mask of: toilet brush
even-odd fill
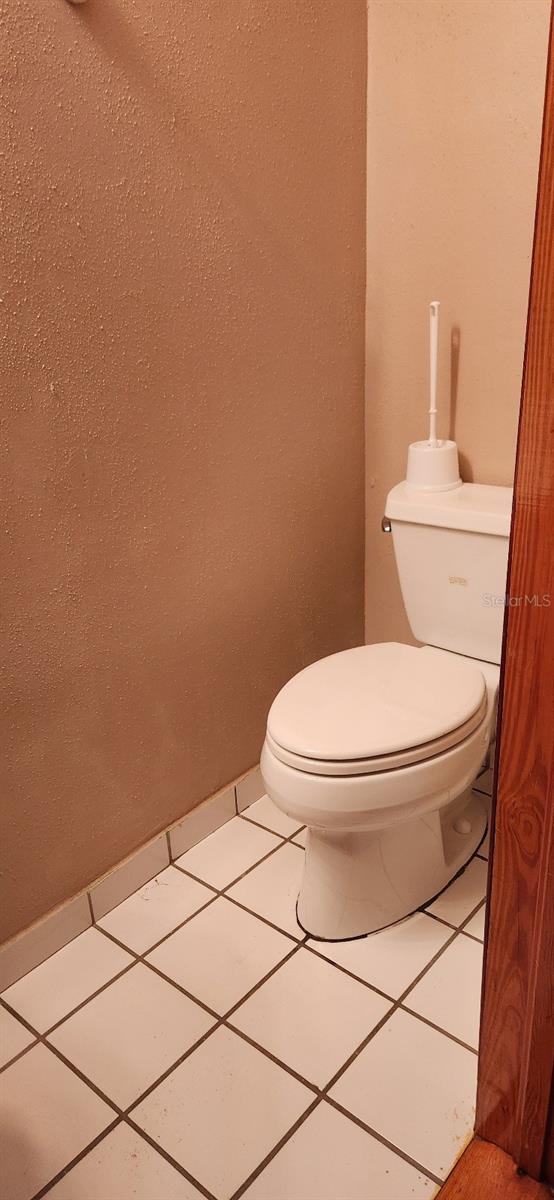
[[[431,301],[430,306],[430,401],[428,413],[429,417],[429,436],[427,440],[409,444],[406,477],[407,486],[416,490],[431,492],[451,490],[460,486],[462,481],[459,474],[458,451],[456,443],[450,440],[437,439],[437,373],[439,317],[440,301]]]

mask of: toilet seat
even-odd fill
[[[293,678],[277,696],[269,713],[266,740],[276,759],[300,771],[323,775],[363,775],[393,770],[432,758],[461,743],[482,723],[488,710],[484,677],[477,665],[427,646],[418,648],[398,643],[381,643],[339,652],[311,665]]]
[[[472,733],[485,719],[487,712],[487,697],[483,697],[482,704],[470,720],[437,740],[419,745],[393,755],[380,756],[349,760],[324,760],[298,755],[278,745],[267,731],[266,742],[278,760],[298,770],[321,775],[341,776],[362,774],[366,775],[397,769],[423,761],[440,754],[457,745]]]

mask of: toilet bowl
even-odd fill
[[[470,791],[489,744],[494,718],[499,666],[481,663],[435,648],[386,643],[348,650],[319,661],[298,674],[280,692],[271,709],[260,765],[266,789],[279,808],[308,828],[304,874],[298,901],[298,923],[314,938],[337,940],[361,936],[401,919],[434,897],[469,859],[485,835],[487,818],[483,802]]]
[[[312,937],[333,941],[365,935],[399,920],[435,897],[468,862],[486,833],[487,815],[482,801],[471,789],[494,736],[512,498],[511,488],[466,483],[445,491],[420,491],[405,481],[388,493],[383,531],[391,534],[403,600],[416,646],[393,642],[361,646],[326,657],[299,672],[278,694],[269,713],[260,767],[267,792],[281,810],[307,827],[305,866],[297,909],[299,923]]]

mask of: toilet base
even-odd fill
[[[483,839],[487,824],[487,813],[481,797],[468,790],[442,809],[383,830],[350,833],[308,828],[304,873],[297,906],[298,921],[306,933],[319,940],[336,941],[364,936],[397,922],[434,898],[467,863]]]

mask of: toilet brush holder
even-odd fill
[[[428,492],[449,491],[461,486],[457,444],[453,440],[438,440],[432,441],[418,441],[409,445],[406,478],[406,484],[415,490]]]

